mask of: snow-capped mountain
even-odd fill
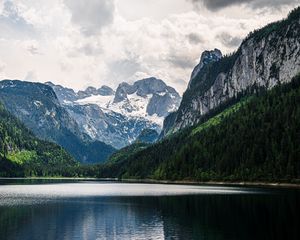
[[[103,162],[116,150],[114,148],[104,143],[91,138],[86,133],[81,130],[81,127],[73,117],[59,101],[55,93],[52,88],[44,84],[38,83],[27,82],[16,80],[4,80],[0,82],[0,101],[10,113],[14,115],[28,128],[38,137],[44,140],[54,142],[63,147],[78,161],[89,164]]]
[[[121,83],[115,91],[106,85],[98,89],[90,87],[83,91],[76,92],[71,89],[65,88],[61,86],[48,83],[55,91],[59,100],[78,123],[82,131],[89,135],[93,140],[100,140],[117,148],[121,148],[135,141],[144,129],[152,129],[158,132],[162,129],[164,118],[171,112],[176,111],[180,104],[181,98],[174,88],[166,85],[162,80],[154,78],[149,78],[137,81],[131,85],[127,83]]]

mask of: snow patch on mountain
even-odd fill
[[[131,85],[127,83],[121,83],[115,91],[107,86],[102,87],[98,89],[89,86],[85,91],[74,92],[74,90],[50,83],[48,83],[55,91],[59,100],[67,109],[76,121],[83,131],[93,139],[100,140],[117,148],[123,147],[134,142],[144,129],[152,129],[160,133],[163,126],[164,119],[171,111],[176,111],[180,104],[181,98],[175,89],[165,84],[162,80],[154,78],[149,78],[137,81]]]

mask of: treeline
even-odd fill
[[[0,105],[0,176],[46,176],[81,177],[116,178],[133,178],[137,179],[150,178],[161,180],[182,180],[205,181],[213,180],[252,181],[292,181],[300,179],[300,76],[296,76],[290,83],[278,86],[269,91],[258,89],[249,91],[250,96],[241,95],[203,117],[198,125],[169,136],[155,144],[149,145],[139,143],[125,148],[114,154],[106,164],[87,166],[80,165],[63,149],[55,144],[37,139],[34,135]]]
[[[126,157],[112,165],[97,166],[97,177],[144,178],[150,178],[166,180],[195,180],[199,181],[218,180],[243,180],[252,181],[256,180],[275,181],[291,181],[300,178],[300,76],[296,76],[290,83],[278,86],[269,91],[260,90],[244,101],[227,114],[216,116],[209,119],[213,124],[202,123],[194,128],[190,128],[169,137],[160,142]]]
[[[62,148],[53,143],[37,139],[23,124],[7,111],[0,102],[0,177],[14,177],[37,176],[62,176],[70,168],[78,165],[78,163]]]

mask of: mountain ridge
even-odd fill
[[[16,80],[4,80],[0,82],[0,100],[10,112],[23,122],[25,126],[32,130],[36,136],[42,139],[54,142],[62,146],[71,153],[73,157],[83,163],[88,163],[104,161],[108,156],[114,152],[114,148],[103,143],[94,143],[88,135],[81,131],[77,123],[69,114],[66,109],[61,106],[55,93],[50,86],[40,83],[35,83]]]
[[[300,84],[300,75],[298,75],[288,83],[276,86],[269,91],[263,88],[251,95],[238,98],[229,106],[225,104],[218,113],[207,116],[207,119],[197,125],[183,129],[153,144],[140,147],[139,143],[116,152],[106,165],[97,166],[98,177],[117,177],[121,179],[150,179],[180,181],[246,181],[289,182],[298,181],[300,176],[299,147],[299,126],[300,112],[299,108]]]
[[[5,109],[3,104],[0,102],[0,177],[45,176],[57,176],[63,173],[61,170],[77,166],[79,163],[74,160],[69,153],[68,153],[61,147],[53,143],[44,141],[39,139],[14,116]]]
[[[181,98],[175,89],[169,86],[159,79],[153,77],[136,81],[131,84],[124,82],[119,85],[116,90],[106,86],[99,88],[88,87],[85,91],[80,91],[76,93],[74,90],[47,82],[53,88],[57,95],[60,102],[68,111],[71,116],[76,119],[79,126],[81,126],[81,131],[89,135],[92,139],[101,141],[111,145],[117,148],[121,148],[133,143],[144,129],[152,129],[160,133],[162,127],[164,118],[171,112],[175,111],[180,104]],[[107,94],[100,93],[99,89],[107,89]]]
[[[291,12],[287,18],[281,21],[270,24],[263,28],[248,35],[235,53],[223,57],[218,60],[205,65],[198,71],[194,70],[188,88],[183,96],[181,104],[172,121],[166,120],[163,132],[165,134],[175,132],[189,126],[197,124],[203,115],[223,103],[243,92],[255,87],[263,87],[270,89],[278,84],[286,83],[292,79],[300,70],[300,41],[299,37],[300,33],[300,7]]]

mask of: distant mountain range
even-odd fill
[[[181,98],[175,89],[165,84],[162,80],[154,78],[148,78],[134,82],[132,85],[125,83],[121,83],[115,91],[106,85],[98,89],[89,86],[85,91],[76,92],[72,89],[68,88],[49,82],[45,83],[53,88],[61,104],[78,124],[80,131],[88,135],[91,139],[101,141],[111,145],[116,148],[121,148],[134,142],[144,129],[152,129],[158,132],[162,129],[164,118],[172,112],[177,110],[180,104]]]
[[[83,132],[81,131],[77,122],[59,102],[53,89],[46,84],[26,82],[15,80],[5,80],[0,82],[0,100],[4,105],[6,109],[24,123],[26,127],[32,130],[35,135],[42,139],[54,142],[65,148],[74,158],[83,163],[93,163],[105,161],[115,150],[113,147],[102,142],[95,141]]]
[[[118,148],[126,146],[136,141],[143,131],[147,129],[151,134],[151,141],[154,141],[153,132],[157,133],[161,131],[164,118],[171,112],[176,110],[180,104],[181,98],[179,94],[171,87],[167,86],[163,81],[155,78],[141,79],[132,85],[125,83],[120,84],[116,91],[107,86],[103,86],[98,89],[89,87],[84,91],[75,92],[74,90],[53,84],[49,82],[45,84],[28,82],[16,80],[6,80],[0,81],[0,101],[10,113],[15,116],[38,137],[42,139],[54,142],[65,148],[74,158],[84,164],[99,163],[104,161]]]
[[[217,49],[203,52],[199,63],[192,73],[189,85],[182,99],[176,91],[161,80],[154,78],[139,80],[132,84],[122,83],[115,90],[107,86],[96,88],[91,87],[79,92],[49,82],[45,84],[6,80],[0,82],[0,168],[6,168],[0,174],[5,175],[8,169],[20,169],[20,165],[33,157],[39,161],[29,171],[41,165],[48,166],[47,157],[59,166],[66,164],[65,173],[69,171],[69,176],[117,177],[126,179],[153,178],[161,180],[222,181],[281,181],[298,182],[300,178],[300,124],[300,7],[291,12],[287,18],[250,33],[237,50],[231,55],[225,56]],[[107,160],[104,164],[89,166],[80,166],[61,148],[38,139],[18,121],[22,121],[37,137],[57,143],[65,148],[75,158],[83,163],[100,163]],[[44,175],[45,167],[39,172]],[[114,148],[125,147],[118,151]],[[62,161],[65,156],[68,161]]]
[[[112,177],[140,179],[147,179],[197,181],[286,181],[297,182],[300,177],[300,84],[300,6],[290,13],[286,19],[270,24],[249,34],[238,49],[231,55],[223,56],[220,50],[216,49],[203,52],[199,63],[192,73],[190,82],[181,102],[179,109],[166,117],[162,133],[158,142],[146,145],[138,142],[113,154],[109,161],[113,163],[98,167],[98,177]]]

